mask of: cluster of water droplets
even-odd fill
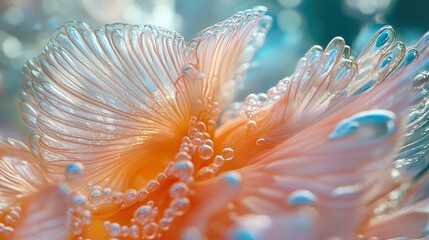
[[[0,206],[0,235],[1,239],[5,238],[6,239],[10,238],[12,235],[14,231],[14,224],[19,220],[21,211],[22,211],[20,206],[10,206],[12,207],[6,206]]]

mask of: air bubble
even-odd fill
[[[212,140],[208,139],[207,139],[203,141],[203,145],[207,145],[211,147],[212,148],[214,148],[214,142]]]
[[[166,218],[161,218],[159,221],[159,227],[162,231],[166,231],[170,228],[171,222],[172,221]]]
[[[233,159],[234,155],[234,152],[232,148],[226,148],[222,150],[221,154],[225,161],[229,161]]]
[[[247,122],[246,126],[246,130],[250,132],[252,132],[256,131],[257,127],[257,123],[255,121],[251,120]]]
[[[206,126],[203,122],[200,121],[196,124],[195,128],[201,133],[206,131]]]
[[[145,189],[147,188],[143,188],[139,190],[137,195],[138,201],[141,201],[147,198],[149,194],[149,192]]]
[[[219,167],[223,165],[225,160],[222,156],[218,155],[214,158],[213,163],[218,166],[219,166]]]
[[[191,157],[188,153],[184,151],[181,151],[177,153],[175,157],[175,160],[178,162],[187,160],[191,160]]]
[[[181,182],[177,182],[170,186],[169,191],[170,197],[173,198],[185,197],[186,196],[189,194],[189,188],[186,183]]]
[[[139,229],[137,225],[132,225],[129,229],[129,234],[131,238],[138,238],[140,237],[139,233]]]
[[[180,179],[189,177],[193,175],[194,171],[194,166],[192,162],[187,160],[186,161],[176,162],[172,171],[173,176],[177,177],[175,178],[180,178]]]
[[[65,180],[68,182],[77,182],[81,180],[83,176],[83,165],[80,163],[74,163],[66,167],[65,176]]]
[[[74,221],[73,221],[71,225],[70,230],[72,233],[72,234],[76,235],[80,235],[83,231],[83,227],[80,221],[78,220]]]
[[[193,127],[191,127],[190,129],[189,127],[188,134],[190,138],[194,138],[195,136],[198,132],[197,128]]]
[[[80,216],[81,220],[84,225],[88,225],[90,224],[92,220],[92,216],[90,211],[86,210],[82,212]]]
[[[147,205],[144,205],[140,207],[134,212],[134,217],[137,222],[142,225],[146,224],[148,222],[152,219],[152,207],[151,207]]]
[[[260,139],[257,139],[256,144],[257,146],[261,147],[265,145],[266,145],[267,142],[266,139],[262,138],[258,138]]]
[[[208,167],[202,167],[199,171],[197,176],[198,178],[198,180],[207,180],[213,177],[214,177],[215,173],[214,174],[213,170]]]
[[[143,228],[143,236],[148,239],[153,239],[155,238],[158,231],[158,224],[154,222],[152,222],[148,224]]]
[[[112,201],[115,204],[121,204],[123,202],[124,198],[124,194],[121,192],[116,192],[111,195]]]
[[[204,160],[209,160],[212,156],[214,151],[213,150],[210,146],[206,145],[203,145],[199,148],[198,153],[199,157]]]
[[[121,227],[120,236],[123,237],[127,237],[129,234],[129,228],[127,226],[123,226]]]
[[[167,208],[164,212],[164,217],[170,220],[173,220],[175,216],[175,212],[174,209],[170,208]]]
[[[117,223],[112,223],[111,225],[110,223],[109,229],[108,231],[110,236],[115,237],[119,236],[120,232],[120,225]]]
[[[89,194],[89,195],[88,199],[90,203],[95,204],[96,204],[100,203],[103,199],[103,192],[100,186],[94,186],[91,190]]]
[[[133,189],[129,189],[125,194],[125,198],[124,199],[126,203],[131,203],[137,200],[137,190]]]
[[[152,192],[156,190],[160,185],[160,183],[159,182],[155,180],[152,180],[148,182],[146,186],[147,190],[150,192]]]
[[[184,197],[180,198],[176,198],[171,201],[170,206],[173,209],[176,216],[181,216],[185,214],[185,212],[187,212],[190,206],[190,202],[188,198]]]

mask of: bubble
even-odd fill
[[[80,163],[74,163],[66,167],[65,176],[65,180],[68,182],[77,182],[81,180],[83,176],[83,165]]]
[[[115,237],[119,236],[120,232],[120,228],[121,229],[119,224],[117,223],[114,223],[110,224],[108,232],[109,232],[110,236]]]
[[[212,147],[210,148],[214,148],[214,142],[213,141],[209,139],[205,139],[203,142],[203,145],[206,145]]]
[[[190,138],[194,138],[195,136],[198,132],[197,128],[193,127],[191,127],[190,129],[189,127],[188,134]]]
[[[131,203],[137,200],[137,190],[133,189],[129,189],[125,194],[125,195],[124,199],[126,203]]]
[[[201,131],[201,133],[206,131],[206,126],[203,122],[199,121],[199,123],[198,121],[195,127],[200,133]]]
[[[139,232],[139,227],[136,225],[132,225],[129,229],[129,234],[131,238],[136,238],[140,237]]]
[[[166,218],[161,218],[159,221],[159,225],[158,223],[160,230],[165,231],[166,231],[170,228],[171,222],[172,221]]]
[[[297,190],[289,194],[289,196],[287,202],[287,204],[292,206],[295,205],[307,205],[315,202],[317,198],[313,193],[307,190]]]
[[[203,145],[199,148],[198,153],[199,157],[204,160],[209,160],[212,156],[214,151],[213,150],[210,146],[206,145]]]
[[[197,176],[198,176],[199,181],[200,180],[207,180],[213,177],[214,177],[215,173],[214,174],[213,170],[208,167],[202,167],[199,171]]]
[[[170,208],[167,208],[164,212],[164,217],[170,220],[174,219],[175,215],[175,213],[174,209]]]
[[[152,207],[147,205],[144,205],[140,207],[134,212],[134,217],[135,219],[139,224],[143,225],[150,221],[152,217]]]
[[[127,226],[123,226],[121,227],[120,236],[123,237],[127,237],[129,233],[129,230]]]
[[[145,199],[146,199],[149,194],[149,192],[145,189],[147,188],[143,188],[138,191],[138,196],[137,196],[139,201],[141,201]]]
[[[189,193],[189,189],[188,185],[182,182],[177,182],[172,185],[171,185],[169,189],[169,193],[171,198],[175,198],[184,197],[188,195]]]
[[[178,163],[180,161],[191,160],[191,156],[186,152],[184,151],[180,151],[176,154],[175,159]]]
[[[175,178],[180,178],[180,179],[192,176],[194,172],[194,166],[192,162],[188,160],[184,161],[178,162],[174,165],[172,172],[173,176],[177,177]]]
[[[123,202],[124,198],[124,194],[121,192],[116,192],[111,195],[112,201],[115,204],[121,204]]]
[[[228,161],[232,160],[234,156],[234,152],[232,148],[226,148],[222,150],[221,154],[224,159],[224,160]]]
[[[103,200],[103,196],[104,196],[103,192],[100,186],[94,186],[91,190],[89,194],[89,195],[88,199],[90,203],[94,204],[98,204],[99,203]]]
[[[146,186],[146,189],[150,192],[152,192],[156,190],[160,185],[160,183],[159,182],[155,180],[152,180],[148,182]]]
[[[176,198],[171,201],[170,206],[174,211],[174,214],[177,216],[181,216],[185,214],[185,212],[187,212],[190,206],[190,202],[188,198],[184,197],[180,198]]]
[[[246,130],[252,132],[256,131],[257,127],[257,123],[255,121],[251,120],[247,122],[246,126]]]
[[[148,239],[153,239],[155,238],[158,231],[158,224],[154,222],[152,222],[148,224],[143,228],[143,236]]]
[[[257,138],[256,145],[260,147],[266,145],[267,142],[266,139],[262,138],[259,138],[258,140]]]
[[[219,167],[223,165],[225,160],[222,156],[218,155],[214,158],[213,163]]]
[[[86,210],[82,212],[80,216],[81,220],[84,225],[89,225],[91,223],[92,219],[92,215],[90,211]]]
[[[77,221],[73,221],[71,225],[70,230],[74,235],[79,235],[83,232],[83,228],[82,224],[78,219]]]
[[[190,127],[194,127],[197,122],[197,117],[195,116],[191,116],[189,121],[189,125]]]

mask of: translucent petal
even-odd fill
[[[37,191],[46,186],[48,182],[44,174],[40,165],[35,160],[25,145],[21,142],[12,139],[0,138],[0,205],[4,205],[18,198],[21,198]]]

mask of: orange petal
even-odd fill
[[[20,201],[21,210],[20,217],[16,224],[12,239],[38,239],[66,239],[68,232],[68,212],[69,208],[68,203],[68,190],[63,187],[65,186],[51,186]]]

